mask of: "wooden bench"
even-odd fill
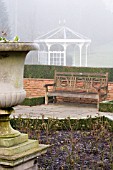
[[[48,97],[51,96],[52,96],[54,100],[52,101],[56,102],[56,98],[57,96],[62,97],[68,97],[92,99],[96,99],[97,101],[97,106],[99,106],[99,102],[105,100],[107,96],[108,90],[108,73],[104,74],[100,73],[85,73],[67,72],[57,72],[55,71],[54,79],[54,83],[52,84],[46,84],[44,85],[45,89],[45,104],[48,104]],[[48,87],[50,86],[53,86],[53,88]]]

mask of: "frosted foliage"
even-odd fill
[[[10,29],[9,26],[8,15],[7,10],[5,6],[5,4],[3,0],[0,0],[0,37],[4,37],[8,39],[10,39],[11,35]]]

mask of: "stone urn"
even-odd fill
[[[23,81],[24,63],[27,53],[32,50],[37,50],[37,46],[33,43],[24,43],[20,42],[14,43],[8,42],[10,43],[0,43],[0,168],[1,170],[10,169],[23,169],[21,170],[27,169],[33,169],[34,163],[34,158],[35,160],[38,154],[44,153],[48,146],[46,145],[40,145],[37,140],[32,140],[28,139],[28,135],[26,134],[22,134],[16,130],[13,129],[10,124],[10,120],[9,117],[13,110],[12,106],[15,106],[19,104],[24,100],[26,96],[26,92],[23,88]]]
[[[23,88],[23,79],[24,63],[26,55],[30,50],[35,50],[36,48],[34,44],[32,43],[0,43],[0,108],[6,108],[18,105],[19,104],[25,99],[26,93],[24,89]]]

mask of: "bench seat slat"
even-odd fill
[[[92,98],[90,99],[94,98],[92,99],[98,99],[98,94],[97,93],[93,93],[79,92],[74,92],[76,93],[70,92],[65,92],[67,91],[64,92],[59,91],[55,92],[48,92],[47,95],[50,96],[63,97],[71,97],[84,98]]]

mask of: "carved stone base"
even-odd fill
[[[33,161],[34,159],[34,163],[38,156],[46,152],[46,151],[49,146],[49,145],[38,144],[38,141],[30,140],[28,140],[28,142],[23,143],[16,146],[11,147],[9,148],[5,148],[5,151],[3,146],[0,156],[0,166],[4,168],[11,169],[9,168],[14,168],[14,167],[22,165],[22,166],[28,162],[32,160]],[[3,151],[3,149],[5,154],[4,156]],[[24,170],[23,168],[22,170]]]
[[[10,117],[9,119],[10,114],[14,111],[13,110],[12,108],[9,108],[5,109],[1,109],[0,112],[0,139],[3,138],[9,138],[16,137],[20,135],[20,132],[16,130],[13,129],[10,124]]]
[[[11,114],[12,110],[13,109],[10,109],[6,110],[0,110],[0,170],[21,170],[19,169],[26,170],[36,170],[32,168],[37,166],[35,165],[37,157],[37,156],[42,155],[40,154],[45,153],[49,145],[45,145],[39,144],[38,140],[32,140],[28,139],[28,135],[26,134],[22,134],[11,127],[10,122],[9,115]]]
[[[16,137],[6,138],[0,138],[0,146],[2,147],[6,147],[4,148],[8,147],[8,148],[19,144],[24,142],[28,141],[28,135],[26,134],[20,134],[20,135]]]

